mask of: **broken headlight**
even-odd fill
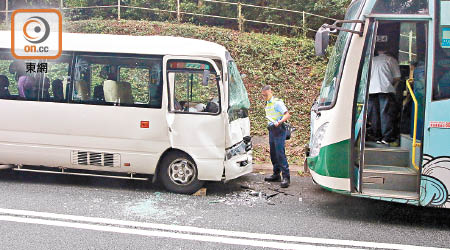
[[[241,155],[246,153],[247,152],[246,147],[247,149],[247,144],[243,141],[241,141],[241,142],[237,144],[226,150],[226,152],[225,159],[228,160],[232,158],[237,155]]]
[[[318,155],[320,151],[321,145],[329,123],[327,122],[326,122],[317,129],[317,130],[312,136],[310,144],[310,153],[309,157],[314,157]]]

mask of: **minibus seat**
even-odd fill
[[[216,113],[220,112],[219,111],[219,106],[217,102],[211,101],[207,103],[205,110],[205,112]]]
[[[108,102],[112,102],[122,104],[134,104],[134,102],[131,89],[131,84],[128,82],[119,82],[111,80],[105,80],[103,86],[105,101]]]
[[[98,85],[94,87],[94,91],[93,96],[94,100],[100,102],[104,102],[105,100],[103,87],[102,85]]]
[[[81,80],[75,82],[75,89],[77,94],[76,97],[80,99],[78,100],[84,100],[82,101],[90,100],[90,91],[88,83],[85,81]]]
[[[63,81],[59,79],[57,79],[52,81],[51,86],[53,94],[53,100],[56,101],[62,101],[64,100],[64,96]]]
[[[45,100],[50,100],[49,87],[50,89],[50,79],[47,77],[45,77],[42,90],[42,96],[41,98]]]
[[[202,103],[198,103],[200,104],[196,104],[194,108],[198,111],[196,112],[204,112],[206,108],[206,105]]]
[[[9,86],[9,79],[4,75],[0,75],[0,98],[10,97]]]

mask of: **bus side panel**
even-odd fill
[[[98,170],[98,167],[90,166],[73,161],[74,151],[118,154],[119,162],[117,166],[108,168],[108,171],[147,173],[153,173],[159,156],[170,146],[167,138],[168,130],[162,110],[156,109],[78,104],[73,104],[42,102],[7,100],[0,100],[0,117],[4,117],[4,122],[0,124],[0,143],[4,149],[11,148],[0,152],[0,159],[1,163],[53,166],[59,166]],[[141,121],[149,121],[149,128],[140,128]],[[130,167],[123,168],[124,163],[129,163]],[[4,162],[7,158],[9,162]]]
[[[433,206],[450,208],[450,202],[449,192],[450,184],[450,146],[449,142],[450,138],[450,124],[449,113],[441,110],[448,110],[450,107],[450,100],[434,101],[427,104],[427,120],[424,127],[429,129],[425,129],[424,138],[424,153],[422,161],[422,172],[420,190],[420,204],[424,206]]]

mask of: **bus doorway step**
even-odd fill
[[[405,191],[392,190],[372,189],[366,188],[364,189],[363,190],[362,195],[366,195],[372,197],[378,197],[389,198],[398,199],[415,200],[419,200],[419,194],[415,192]]]

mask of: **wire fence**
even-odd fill
[[[121,0],[117,0],[117,4],[89,6],[66,6],[64,0],[60,0],[59,6],[52,6],[60,10],[64,13],[76,10],[112,9],[116,11],[114,15],[117,20],[123,19],[123,12],[128,10],[152,12],[157,15],[172,15],[178,23],[187,22],[185,16],[218,20],[225,20],[234,22],[236,28],[240,31],[244,31],[247,29],[255,30],[250,25],[264,25],[270,28],[278,27],[283,28],[294,29],[306,36],[309,30],[315,32],[317,28],[317,23],[334,22],[336,19],[308,12],[271,7],[248,4],[237,2],[232,2],[217,0],[204,0],[200,2],[203,4],[218,4],[224,6],[235,6],[235,16],[225,16],[202,13],[196,13],[195,11],[183,10],[179,0],[174,0],[176,3],[176,9],[166,9],[142,7],[143,6],[124,5]],[[270,20],[257,20],[246,17],[246,9],[253,11],[256,9],[275,12],[282,16],[286,14],[294,15],[298,15],[298,20],[294,24],[278,22]],[[8,25],[12,10],[8,8],[8,0],[4,0],[6,4],[5,9],[0,11],[0,18],[3,14],[4,18],[3,21]],[[312,23],[314,17],[314,23]]]

